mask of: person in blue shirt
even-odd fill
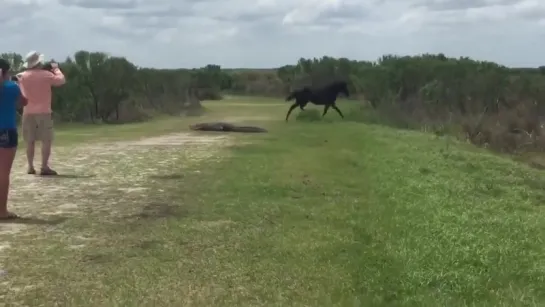
[[[7,202],[9,191],[11,170],[15,156],[18,143],[17,120],[16,112],[18,102],[25,106],[26,100],[22,94],[18,84],[11,79],[10,72],[10,63],[4,59],[0,59],[0,82],[2,86],[0,88],[0,220],[9,220],[19,218],[16,214],[8,211],[7,206]]]

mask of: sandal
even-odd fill
[[[45,168],[47,169],[41,169],[40,174],[42,176],[55,176],[59,174],[55,171],[49,168]]]
[[[30,168],[27,170],[27,174],[35,175],[36,174],[36,170],[34,168]]]
[[[0,221],[7,221],[17,219],[20,217],[16,214],[11,212],[9,212],[8,211],[7,216],[4,217],[0,217]]]

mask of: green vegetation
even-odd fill
[[[193,70],[139,68],[125,59],[98,52],[81,51],[60,64],[69,82],[55,91],[54,109],[59,129],[53,164],[65,177],[41,178],[24,174],[24,155],[17,155],[10,201],[15,211],[29,218],[22,223],[0,224],[0,305],[52,306],[288,306],[540,306],[545,304],[545,220],[542,210],[545,175],[535,169],[469,144],[512,154],[538,168],[544,168],[545,131],[541,120],[545,97],[545,69],[511,69],[493,63],[447,58],[440,54],[409,57],[386,56],[374,62],[330,58],[308,59],[273,70],[224,70],[216,64]],[[310,105],[287,124],[282,121],[289,104],[275,98],[256,98],[248,95],[282,98],[289,90],[305,85],[319,85],[337,78],[347,79],[353,96],[339,105],[347,119],[342,120],[332,113],[322,119],[320,109]],[[253,124],[267,128],[271,133],[255,135],[187,132],[190,123],[216,120]],[[15,70],[21,69],[21,56],[12,53],[0,55],[11,60]]]
[[[306,85],[319,85],[339,78],[348,80],[353,97],[364,105],[360,112],[371,115],[353,115],[351,120],[360,119],[375,121],[402,128],[449,131],[461,138],[497,151],[513,153],[542,151],[545,147],[545,139],[541,121],[545,96],[545,69],[512,69],[493,63],[476,61],[466,58],[448,58],[441,54],[408,57],[386,55],[373,62],[325,57],[318,59],[300,59],[296,65],[288,65],[275,69],[223,69],[216,64],[197,69],[163,69],[139,68],[122,57],[112,57],[100,52],[79,51],[71,58],[66,59],[61,66],[69,81],[67,85],[55,91],[55,106],[57,121],[87,123],[122,123],[144,121],[162,114],[176,115],[185,114],[199,115],[202,107],[199,101],[203,99],[219,100],[225,95],[253,95],[275,97],[284,97],[289,90]],[[12,62],[15,70],[19,70],[22,62],[20,54],[6,53],[1,55]]]
[[[7,305],[36,306],[190,306],[539,306],[545,303],[545,246],[543,240],[545,220],[542,210],[545,176],[536,170],[445,137],[347,121],[329,115],[328,121],[307,122],[303,119],[286,124],[281,120],[286,108],[283,102],[232,98],[228,101],[203,103],[209,111],[201,120],[234,119],[267,127],[272,133],[255,135],[213,133],[157,135],[183,128],[194,119],[178,118],[179,127],[171,117],[146,123],[63,130],[58,139],[64,145],[56,149],[55,164],[63,174],[74,173],[74,178],[41,179],[23,174],[25,158],[18,156],[12,200],[17,212],[39,220],[25,224],[0,224],[0,267],[8,272],[0,280],[0,300]],[[351,102],[342,102],[340,108],[349,108]],[[88,138],[77,140],[75,136],[85,134]],[[316,111],[311,105],[306,112]]]

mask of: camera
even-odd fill
[[[45,63],[44,63],[42,67],[42,69],[50,71],[51,69],[52,71],[52,65],[50,64],[54,63],[54,61],[50,61]]]

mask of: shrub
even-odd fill
[[[345,120],[349,121],[366,123],[369,124],[376,124],[385,125],[397,128],[406,129],[415,129],[420,127],[411,116],[402,112],[392,105],[388,105],[384,104],[377,108],[373,108],[365,102],[361,102],[351,106],[345,110]]]
[[[203,116],[206,112],[207,111],[206,108],[202,107],[200,108],[190,108],[185,111],[185,115],[191,117],[196,117]]]

